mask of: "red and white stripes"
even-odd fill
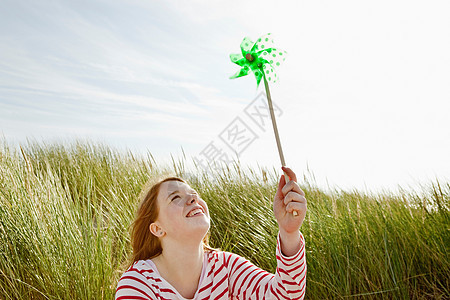
[[[275,274],[271,274],[257,267],[245,259],[233,253],[215,251],[205,252],[205,259],[198,289],[194,297],[197,300],[216,299],[303,299],[305,294],[306,278],[306,265],[303,235],[301,241],[301,248],[296,255],[287,258],[281,254],[280,241],[278,236],[276,255],[277,267]],[[121,277],[116,292],[116,300],[135,299],[159,299],[163,300],[176,299],[184,299],[171,285],[160,276],[155,266],[151,260],[142,260],[134,263]]]

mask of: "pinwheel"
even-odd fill
[[[276,74],[274,70],[274,66],[279,66],[286,56],[286,52],[275,48],[271,34],[269,33],[266,35],[261,37],[254,43],[247,37],[244,38],[240,45],[241,53],[237,54],[231,54],[230,57],[231,61],[242,67],[239,71],[229,78],[232,79],[248,75],[251,69],[256,78],[258,88],[262,78],[264,81],[265,88],[274,132],[277,144],[279,154],[282,166],[285,166],[285,162],[278,131],[271,98],[268,82],[275,82],[277,78]],[[297,211],[293,211],[294,216],[298,215]],[[288,177],[285,173],[286,182],[288,181]]]
[[[241,77],[247,75],[251,69],[257,79],[257,85],[258,87],[262,78],[266,79],[264,81],[275,82],[277,77],[274,71],[274,66],[279,66],[286,56],[286,52],[273,47],[273,41],[271,38],[271,33],[259,38],[255,44],[247,37],[244,38],[240,46],[242,52],[238,54],[231,54],[230,58],[232,62],[237,64],[242,67],[237,73],[230,77],[230,79]]]

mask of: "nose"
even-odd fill
[[[188,204],[191,204],[198,203],[198,198],[196,194],[190,194],[190,197],[188,198],[189,200],[188,199]]]

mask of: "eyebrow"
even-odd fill
[[[176,190],[172,192],[168,195],[167,199],[168,199],[174,194],[180,191]]]
[[[171,192],[166,199],[168,199],[174,194],[179,192],[179,190],[174,190],[176,191]],[[197,191],[193,189],[188,190],[192,192],[196,194],[197,194]]]

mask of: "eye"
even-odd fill
[[[178,198],[179,198],[181,197],[177,195],[170,200],[173,201]]]

